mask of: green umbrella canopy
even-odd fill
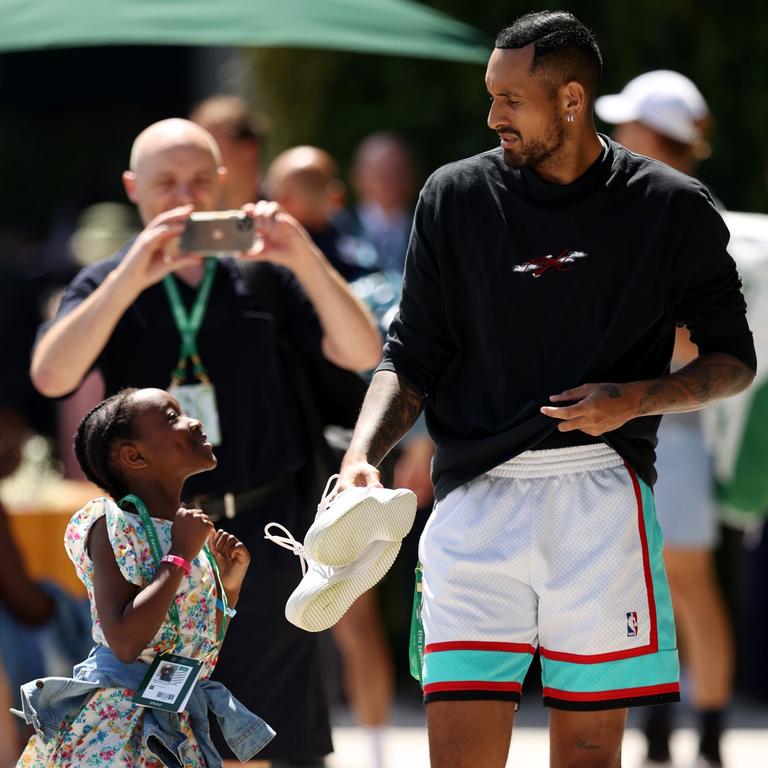
[[[289,47],[337,49],[485,63],[492,44],[483,34],[469,26],[410,0],[0,0],[0,51],[116,44],[171,44],[208,46]]]

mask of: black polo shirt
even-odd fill
[[[301,286],[289,270],[267,263],[249,264],[247,268],[255,271],[247,282],[233,258],[221,258],[218,263],[204,321],[198,337],[198,350],[216,390],[223,442],[214,450],[220,462],[215,470],[190,478],[185,488],[186,498],[199,494],[219,496],[226,492],[240,492],[300,470],[305,461],[306,435],[294,386],[280,348],[283,337],[310,356],[320,359],[322,333],[319,321]],[[108,396],[125,387],[155,387],[167,389],[178,356],[180,341],[162,282],[145,289],[120,320],[95,365],[104,377]],[[129,245],[115,256],[83,269],[68,287],[53,323],[65,316],[95,290],[122,259]],[[188,311],[194,301],[197,290],[178,279],[181,295]],[[257,292],[252,289],[255,282],[261,286]],[[264,296],[268,296],[268,310],[265,306]]]

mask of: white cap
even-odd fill
[[[629,81],[620,94],[602,96],[596,100],[595,109],[598,116],[607,123],[618,124],[637,121],[665,136],[683,143],[692,145],[702,138],[697,122],[709,114],[707,105],[701,93],[691,80],[679,73],[669,70],[656,70],[641,75]]]

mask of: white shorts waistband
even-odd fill
[[[624,460],[613,448],[604,443],[553,449],[529,450],[488,471],[488,476],[519,479],[538,478],[588,471],[593,471],[616,468],[624,466]]]

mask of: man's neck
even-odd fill
[[[199,285],[203,278],[205,267],[203,262],[201,259],[200,263],[190,265],[174,272],[173,274],[178,278],[190,286],[195,287]]]
[[[573,141],[566,143],[558,154],[532,170],[541,179],[545,182],[564,185],[571,184],[583,175],[595,162],[605,149],[602,141],[594,129],[590,128],[583,136],[575,137]]]

